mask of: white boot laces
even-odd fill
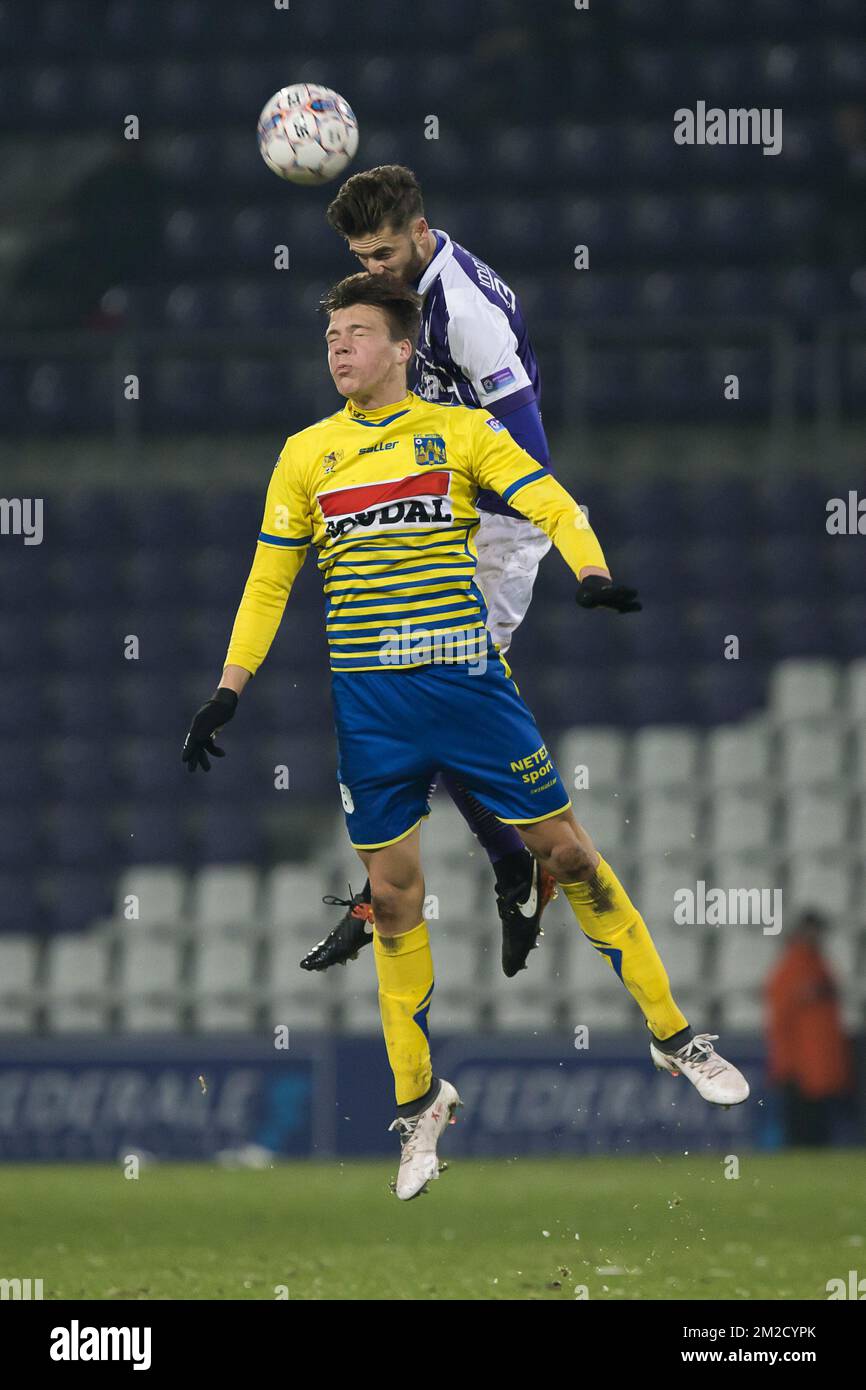
[[[713,1042],[718,1039],[719,1035],[701,1034],[695,1036],[682,1048],[674,1055],[678,1060],[689,1063],[694,1069],[705,1073],[709,1080],[725,1070],[725,1064],[718,1056],[713,1046]]]
[[[389,1132],[396,1131],[400,1134],[401,1151],[405,1154],[412,1155],[417,1137],[417,1129],[421,1114],[409,1117],[397,1117],[389,1127]]]

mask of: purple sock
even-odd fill
[[[502,822],[461,784],[451,772],[441,772],[441,779],[458,810],[486,852],[492,864],[509,855],[526,853],[523,841],[515,827]]]

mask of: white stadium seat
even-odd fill
[[[0,936],[0,1034],[26,1032],[33,1027],[38,957],[38,942],[34,937],[21,935]]]
[[[372,947],[365,947],[357,962],[350,962],[344,971],[335,967],[325,972],[308,973],[300,970],[299,961],[305,950],[316,943],[312,941],[301,941],[296,933],[275,936],[271,939],[266,968],[266,985],[264,991],[270,1028],[282,1025],[289,1029],[290,1041],[292,1031],[317,1031],[330,1029],[334,1022],[346,972],[360,970],[366,976],[372,964]]]
[[[785,884],[785,902],[786,922],[792,923],[792,915],[805,909],[817,909],[830,917],[845,918],[856,909],[852,879],[852,870],[846,859],[837,855],[828,854],[822,857],[795,856],[791,861]]]
[[[478,907],[479,892],[485,891],[492,902],[494,897],[494,876],[487,857],[479,847],[475,862],[471,862],[465,867],[447,867],[440,863],[425,867],[425,913],[432,933],[435,928],[440,928],[439,935],[449,927],[463,934],[477,935],[479,926]],[[482,890],[480,879],[484,874],[485,884]]]
[[[592,792],[623,788],[627,746],[626,735],[615,729],[574,726],[568,730],[557,742],[554,759],[570,793],[573,788],[576,769],[585,767],[587,771],[587,789]]]
[[[866,721],[860,721],[852,731],[852,738],[851,755],[847,769],[853,786],[858,789],[866,792]]]
[[[195,876],[192,883],[190,916],[192,924],[198,931],[215,932],[236,929],[248,932],[257,930],[259,926],[257,915],[258,873],[252,866],[239,865],[214,865],[201,869]]]
[[[264,875],[261,887],[261,923],[264,928],[274,932],[301,927],[309,934],[321,927],[318,940],[339,920],[340,909],[327,908],[321,900],[329,891],[317,867],[306,863],[283,863],[276,865]],[[347,888],[343,896],[348,897]]]
[[[756,720],[748,723],[720,726],[710,731],[707,740],[707,780],[711,790],[724,790],[765,786],[769,777],[770,757],[770,738],[765,722]]]
[[[823,723],[808,722],[790,722],[781,730],[779,767],[781,784],[786,788],[794,789],[802,787],[832,787],[838,783],[844,772],[845,741],[840,730]]]
[[[464,867],[471,863],[470,857],[478,848],[478,842],[464,819],[451,800],[444,786],[440,782],[430,801],[431,814],[422,821],[421,835],[422,857],[428,867],[439,863],[454,864]]]
[[[756,792],[750,793],[727,791],[718,794],[712,798],[709,808],[707,846],[711,857],[764,850],[772,844],[774,820],[771,801]]]
[[[777,936],[765,935],[760,924],[732,925],[718,927],[718,944],[715,975],[715,981],[726,994],[731,991],[750,991],[760,996],[769,973],[778,958],[785,931]]]
[[[797,660],[786,660],[778,664],[771,674],[769,692],[769,713],[776,722],[810,718],[830,717],[839,713],[837,706],[840,688],[839,668],[831,662],[820,660]]]
[[[637,820],[636,849],[641,856],[657,853],[681,851],[696,844],[699,827],[698,807],[695,799],[686,796],[648,793],[641,798]]]
[[[698,735],[690,729],[646,727],[637,731],[634,740],[634,779],[638,789],[650,791],[680,788],[693,789],[697,773],[700,743]]]
[[[866,658],[862,658],[851,663],[847,668],[843,688],[844,701],[849,719],[853,721],[866,722]]]
[[[195,946],[191,979],[197,1029],[201,1031],[223,1031],[250,1030],[254,1021],[254,944],[248,937],[203,937]]]
[[[114,915],[119,930],[128,923],[135,922],[146,929],[163,926],[172,927],[181,922],[184,916],[187,890],[187,875],[175,867],[155,865],[130,868],[121,873],[116,886]],[[138,904],[138,917],[131,919],[126,916],[128,900],[134,897]]]
[[[55,1032],[94,1031],[105,1029],[108,1022],[110,951],[108,938],[104,935],[65,935],[53,938],[48,945],[46,965],[46,985],[47,1017],[49,1030]]]
[[[171,1031],[180,1027],[182,950],[181,943],[176,939],[159,940],[148,934],[136,935],[133,931],[122,941],[118,983],[121,1014],[121,1027],[127,1032],[156,1031]]]
[[[802,791],[789,795],[785,807],[785,850],[789,855],[812,854],[843,849],[853,832],[853,819],[847,798],[839,794]]]
[[[575,818],[586,830],[598,850],[608,859],[617,855],[621,848],[626,848],[631,852],[635,838],[635,825],[625,823],[631,819],[627,813],[628,803],[626,796],[612,791],[596,792],[577,790],[571,793]]]

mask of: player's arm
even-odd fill
[[[269,485],[254,559],[234,622],[220,682],[213,696],[196,712],[181,755],[191,772],[198,766],[209,771],[208,754],[224,757],[224,751],[214,744],[214,735],[234,714],[240,693],[264,660],[278,630],[293,583],[301,569],[312,538],[312,523],[309,503],[287,445],[278,459]]]
[[[535,392],[519,354],[517,339],[505,310],[491,302],[480,290],[474,293],[464,289],[451,292],[448,297],[449,318],[447,331],[450,353],[474,389],[481,405],[502,421],[515,441],[540,463],[546,465],[550,460],[550,453]]]
[[[601,546],[585,514],[571,495],[534,459],[515,442],[499,420],[480,410],[465,412],[470,438],[470,471],[478,485],[495,491],[549,536],[578,580],[578,602],[585,607],[607,606],[622,611],[635,611],[640,607],[634,590],[613,583]]]

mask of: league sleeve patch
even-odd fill
[[[497,432],[502,430],[505,428],[502,422],[496,418],[490,418],[485,422],[488,427]]]
[[[512,369],[507,367],[481,379],[481,384],[485,392],[491,393],[500,390],[505,386],[515,382],[515,377]]]

